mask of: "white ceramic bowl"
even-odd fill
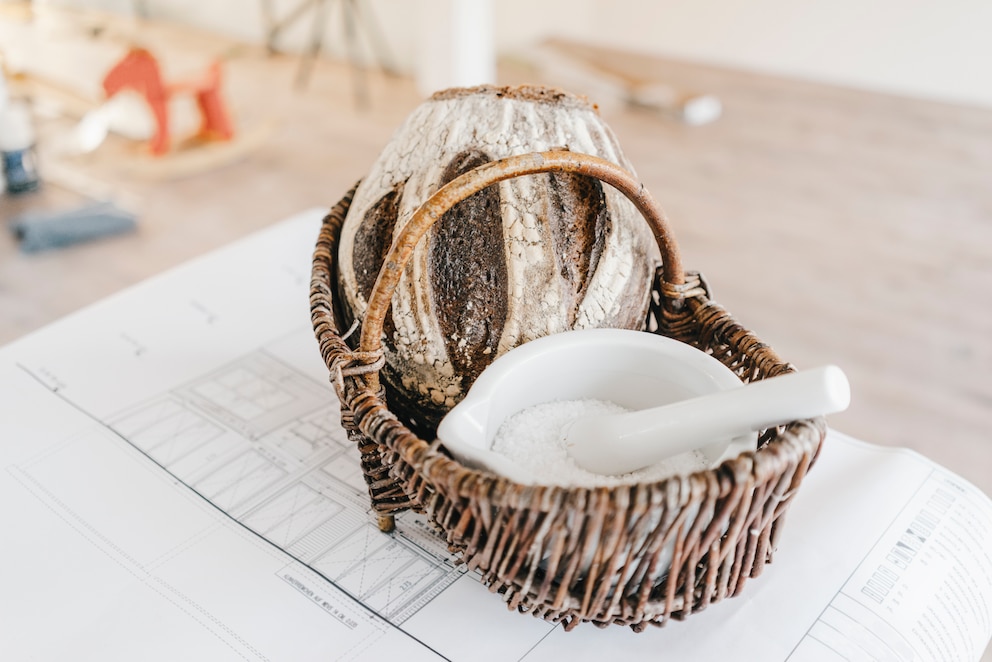
[[[595,399],[611,401],[632,410],[646,409],[713,392],[742,386],[741,381],[732,371],[711,356],[684,343],[647,332],[613,329],[591,329],[565,332],[544,337],[517,347],[495,360],[478,378],[464,399],[445,416],[438,427],[438,437],[455,458],[467,466],[491,471],[525,484],[541,483],[538,477],[490,449],[497,431],[505,419],[522,410],[535,405],[560,400]],[[712,466],[756,447],[756,435],[751,434],[698,449]]]

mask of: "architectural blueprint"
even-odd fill
[[[969,484],[912,452],[874,447],[834,432],[791,511],[775,561],[737,597],[713,605],[705,612],[645,633],[581,626],[571,633],[537,618],[511,612],[451,555],[424,517],[404,512],[392,534],[380,533],[372,517],[356,451],[339,425],[339,409],[310,330],[307,294],[310,254],[323,210],[312,210],[119,294],[0,350],[0,660],[386,660],[555,660],[653,659],[663,649],[674,659],[722,660],[731,649],[761,660],[920,659],[978,660],[992,632],[992,502]]]
[[[261,349],[167,394],[110,418],[107,425],[185,484],[252,531],[294,557],[391,622],[399,625],[462,575],[437,537],[410,518],[401,518],[399,535],[383,536],[367,514],[367,492],[353,447],[340,428],[333,393],[281,362],[279,358]]]

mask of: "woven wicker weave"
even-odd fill
[[[628,625],[639,631],[649,624],[661,625],[705,608],[708,604],[739,593],[749,577],[756,577],[771,558],[788,506],[820,449],[826,430],[823,418],[796,422],[760,433],[757,451],[745,453],[711,470],[657,482],[609,488],[526,486],[486,472],[470,469],[450,458],[441,447],[415,435],[389,410],[377,377],[384,360],[381,347],[382,323],[408,255],[430,225],[457,202],[496,182],[516,176],[560,170],[596,177],[619,189],[633,201],[655,233],[664,261],[653,282],[653,298],[644,330],[675,338],[712,354],[747,382],[794,370],[711,299],[699,274],[683,273],[678,250],[662,211],[630,175],[609,162],[564,151],[513,157],[484,165],[448,183],[419,209],[396,237],[371,295],[357,348],[344,341],[336,298],[336,248],[354,188],[325,217],[314,255],[311,294],[312,321],[321,351],[340,399],[343,425],[358,448],[373,507],[385,532],[392,528],[392,514],[409,508],[423,513],[441,529],[451,547],[511,607],[571,628],[582,622]]]

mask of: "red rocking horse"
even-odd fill
[[[157,61],[150,52],[142,48],[133,48],[106,75],[103,81],[103,88],[108,99],[123,89],[131,89],[145,97],[155,121],[155,132],[151,139],[149,147],[152,154],[157,156],[168,153],[170,146],[168,102],[176,94],[194,94],[202,122],[196,138],[207,140],[230,140],[235,135],[220,92],[221,66],[219,61],[214,61],[200,77],[167,84],[163,81]]]

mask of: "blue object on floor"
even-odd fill
[[[21,250],[25,252],[36,252],[70,245],[102,237],[130,231],[136,229],[136,218],[134,214],[125,211],[108,202],[103,202],[65,211],[47,212],[28,211],[12,220],[11,229],[20,242]]]
[[[0,152],[0,162],[6,186],[6,191],[11,194],[17,194],[36,190],[39,186],[40,182],[35,164],[35,157],[33,148]]]

